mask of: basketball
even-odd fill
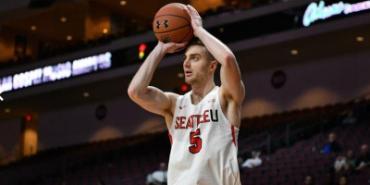
[[[179,3],[171,3],[166,5],[159,9],[155,15],[153,23],[153,30],[155,35],[158,40],[165,43],[170,42],[180,43],[188,41],[193,37],[193,32],[191,24],[191,20],[186,10],[186,5]]]

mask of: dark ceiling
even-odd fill
[[[244,74],[269,69],[282,69],[286,66],[299,65],[309,62],[314,62],[322,58],[337,56],[366,51],[370,51],[370,25],[364,25],[352,28],[305,38],[297,39],[290,41],[256,48],[236,53],[241,69]],[[0,120],[20,116],[33,111],[40,112],[60,109],[71,106],[95,102],[102,102],[116,98],[123,97],[127,97],[126,91],[129,82],[132,77],[132,73],[125,75],[105,81],[101,81],[59,91],[58,90],[43,94],[36,95],[10,101],[1,102]],[[182,72],[181,60],[179,56],[175,63],[169,66],[160,68],[155,74],[153,85],[157,86],[168,91],[172,91],[182,83],[183,79],[178,77],[178,73]],[[83,97],[83,92],[88,92],[90,96],[87,98]],[[11,109],[11,113],[4,113],[5,108]],[[48,88],[47,84],[36,88]],[[291,50],[297,50],[297,54],[293,55]],[[140,66],[132,67],[133,72]],[[56,85],[63,82],[57,82],[53,85]],[[360,36],[363,40],[358,42]],[[164,61],[168,63],[174,61]]]
[[[3,28],[15,32],[29,35],[45,41],[52,41],[67,42],[66,37],[68,35],[74,35],[73,40],[82,40],[86,39],[86,19],[91,18],[98,22],[101,17],[110,17],[114,16],[117,20],[138,22],[141,24],[150,24],[153,16],[158,9],[162,6],[173,1],[169,0],[150,0],[150,5],[147,0],[136,0],[132,1],[126,0],[75,0],[61,1],[54,1],[48,6],[37,8],[24,7],[8,12],[0,12],[0,23]],[[111,32],[120,30],[108,30],[108,34],[115,34]],[[178,0],[177,2],[187,3],[187,0]],[[142,5],[148,4],[146,7]]]
[[[151,20],[156,10],[163,5],[169,3],[169,0],[151,0],[151,6],[140,6],[148,2],[147,0],[135,0],[135,4],[128,0],[124,6],[120,5],[121,1],[117,0],[84,0],[76,1],[57,1],[52,5],[46,8],[36,9],[22,9],[12,12],[17,15],[21,11],[23,16],[14,16],[14,19],[9,12],[5,12],[0,13],[0,24],[9,29],[12,29],[18,32],[26,32],[40,38],[57,42],[65,42],[65,35],[70,32],[85,38],[82,27],[85,22],[86,16],[91,9],[99,9],[94,11],[104,15],[104,12],[127,19],[146,22]],[[267,45],[244,50],[241,52],[236,53],[241,69],[243,73],[249,73],[261,70],[285,68],[283,66],[299,65],[308,62],[314,62],[318,59],[366,51],[370,51],[370,24],[363,25],[315,35]],[[24,115],[31,112],[41,112],[66,108],[67,107],[90,103],[99,102],[127,96],[126,90],[133,73],[139,66],[132,67],[132,72],[111,79],[69,88],[62,91],[57,90],[45,93],[14,99],[7,101],[7,94],[4,94],[5,101],[0,102],[0,120],[17,117]],[[182,83],[183,79],[178,77],[178,73],[182,73],[181,61],[177,61],[173,65],[169,65],[161,68],[156,72],[153,84],[163,89],[171,91],[177,87]],[[44,85],[34,88],[38,89],[49,88],[50,85]],[[33,25],[38,25],[36,32],[29,29]],[[68,20],[64,23],[59,19],[65,16]],[[65,82],[57,82],[51,85],[57,86]],[[89,97],[83,97],[84,92],[89,92]],[[17,93],[20,93],[28,90],[21,90]]]

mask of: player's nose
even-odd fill
[[[184,70],[186,68],[190,68],[190,64],[189,60],[185,59],[183,63]]]

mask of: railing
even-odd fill
[[[343,120],[347,119],[349,115],[343,115],[343,111],[351,112],[352,116],[359,122],[363,120],[368,120],[370,117],[370,105],[368,101],[362,100],[361,102],[349,107],[344,107],[333,114],[329,114],[326,116],[319,113],[318,114],[315,121],[315,119],[305,119],[301,121],[297,121],[281,123],[273,128],[269,128],[267,131],[263,131],[258,134],[254,135],[250,137],[244,137],[239,138],[239,155],[244,156],[253,150],[257,150],[262,151],[266,154],[270,154],[276,150],[283,147],[288,147],[292,146],[295,142],[309,138],[320,133],[323,133],[339,125],[343,124]],[[330,110],[326,111],[330,113]],[[257,140],[260,143],[256,143]]]

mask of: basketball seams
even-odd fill
[[[157,33],[155,34],[160,33],[158,34],[170,32],[181,29],[186,27],[190,27],[188,24],[186,25],[184,25],[170,30],[158,32],[153,31],[155,32],[153,33]]]
[[[173,42],[182,42],[192,36],[192,28],[191,21],[190,17],[185,10],[185,6],[179,3],[171,3],[161,8],[155,15],[152,24],[154,33],[158,40],[163,41],[169,40]]]
[[[155,21],[158,17],[168,16],[171,17],[175,17],[183,19],[189,24],[191,24],[191,22],[185,17],[177,15],[171,14],[167,14],[163,15],[156,15],[154,18]]]
[[[181,40],[181,42],[185,42],[184,41],[189,35],[192,31],[190,28],[188,32]]]

